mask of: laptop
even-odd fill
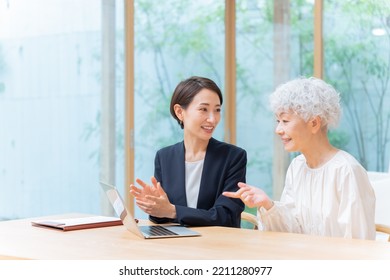
[[[197,232],[183,226],[179,225],[164,226],[160,225],[151,225],[139,226],[134,218],[131,214],[126,208],[123,200],[118,191],[116,187],[103,182],[100,182],[101,187],[106,194],[117,215],[119,216],[123,224],[129,231],[142,238],[148,239],[163,238],[183,237],[200,236],[200,233]]]

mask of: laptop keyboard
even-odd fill
[[[151,236],[163,236],[178,235],[178,234],[161,226],[142,226],[142,231],[147,234]]]

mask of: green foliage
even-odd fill
[[[351,135],[356,145],[357,158],[365,167],[372,170],[383,171],[385,167],[387,151],[390,141],[390,131],[387,117],[390,112],[389,106],[383,106],[389,102],[390,72],[390,1],[373,1],[327,1],[326,12],[332,14],[329,20],[329,26],[338,26],[337,30],[330,30],[324,33],[325,65],[326,79],[337,88],[341,95],[345,114]],[[372,28],[383,28],[388,31],[384,37],[372,36]],[[367,151],[376,151],[374,162],[371,162]]]
[[[135,28],[136,58],[144,62],[136,68],[136,95],[146,107],[154,109],[144,114],[142,120],[137,121],[137,127],[142,127],[139,139],[149,139],[136,144],[155,149],[154,145],[164,146],[181,138],[182,131],[170,115],[169,108],[170,97],[177,82],[194,74],[202,74],[213,78],[219,85],[223,84],[223,51],[224,37],[218,35],[224,33],[224,1],[211,1],[209,5],[200,4],[196,1],[187,0],[183,1],[169,0],[158,6],[154,0],[137,0],[135,4]],[[326,23],[329,28],[324,30],[324,49],[325,77],[341,94],[348,130],[330,132],[329,137],[332,144],[339,148],[348,150],[350,144],[356,143],[357,159],[364,164],[369,164],[367,149],[376,150],[378,160],[375,169],[383,170],[389,140],[390,109],[384,105],[389,103],[390,57],[390,28],[389,24],[390,2],[385,0],[365,1],[348,0],[344,1],[330,0],[325,3],[325,14]],[[268,92],[272,81],[272,73],[260,73],[256,63],[260,61],[272,65],[274,58],[272,54],[274,30],[274,1],[256,1],[238,0],[236,5],[237,13],[237,34],[248,54],[246,58],[237,60],[237,91],[241,92],[239,102],[250,100],[249,110],[266,113],[268,106],[260,96]],[[305,0],[297,0],[290,3],[291,61],[291,76],[311,76],[313,71],[313,4]],[[265,173],[269,163],[259,156],[259,160],[247,164]],[[371,35],[371,28],[384,25],[388,35],[379,38]],[[165,133],[155,133],[163,128]]]
[[[329,131],[328,133],[328,137],[331,144],[335,147],[342,150],[346,150],[347,149],[347,145],[349,142],[349,135],[344,131]]]
[[[256,207],[250,208],[246,206],[245,207],[244,212],[245,212],[255,215],[257,214],[257,209]]]
[[[239,102],[249,98],[251,105],[250,111],[266,111],[268,108],[267,104],[264,104],[259,96],[264,92],[268,86],[268,81],[264,80],[261,73],[259,73],[258,65],[252,64],[255,61],[263,61],[266,63],[272,63],[272,56],[269,52],[272,42],[273,18],[273,5],[272,1],[253,1],[239,0],[236,5],[237,14],[236,19],[236,31],[239,51],[245,54],[237,60],[236,70],[237,78],[237,89],[240,93],[240,98]],[[259,78],[253,78],[258,76]]]
[[[241,220],[241,228],[249,229],[253,229],[253,225],[249,222],[247,221]],[[252,208],[250,208],[246,206],[245,207],[244,212],[246,212],[252,214],[256,216],[257,214],[257,209],[256,207]]]
[[[258,187],[262,188],[267,194],[271,196],[272,194],[272,180],[273,182],[272,173],[272,156],[264,156],[266,153],[262,150],[259,149],[255,151],[254,150],[252,155],[251,156],[252,160],[247,162],[247,169],[251,169],[258,173],[263,174],[261,183]]]
[[[224,23],[224,10],[223,1],[213,2],[208,5],[202,5],[195,1],[188,0],[184,1],[164,1],[164,5],[155,5],[155,1],[147,0],[136,1],[135,26],[137,56],[141,56],[150,61],[150,63],[138,67],[136,73],[136,95],[149,111],[152,107],[154,109],[143,116],[143,119],[137,122],[138,127],[142,127],[140,139],[149,139],[136,144],[148,148],[155,149],[156,142],[159,147],[179,141],[182,136],[182,131],[174,119],[170,116],[169,107],[171,95],[178,81],[193,75],[203,75],[211,77],[217,84],[222,85],[223,61],[223,54],[217,51],[216,45],[221,46],[223,36],[213,36],[223,33]],[[163,129],[165,133],[155,133]]]
[[[101,129],[101,113],[99,110],[96,115],[93,123],[85,123],[83,131],[79,139],[85,142],[92,141],[100,138],[102,134]],[[116,148],[119,152],[124,150],[124,138],[123,129],[124,125],[119,117],[115,118],[116,122],[115,127],[116,131],[115,134]],[[93,161],[96,166],[98,166],[100,162],[100,150],[97,148],[91,151],[88,158]],[[123,156],[122,154],[117,156]]]

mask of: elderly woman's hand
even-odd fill
[[[274,203],[273,202],[262,189],[240,182],[241,183],[238,183],[239,190],[235,192],[223,192],[223,195],[227,197],[234,198],[238,198],[242,200],[246,206],[251,207],[249,208],[255,207],[260,208],[258,207],[263,207],[267,210],[268,210],[272,207]]]

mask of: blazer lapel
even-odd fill
[[[215,197],[215,192],[218,187],[213,185],[216,184],[215,179],[215,175],[219,176],[213,172],[213,166],[215,166],[215,161],[214,163],[215,157],[214,153],[215,151],[215,139],[211,138],[207,147],[201,179],[198,200],[197,204],[197,208],[204,209],[209,209],[210,205],[211,198]]]
[[[187,206],[186,196],[185,191],[185,159],[184,142],[180,142],[175,148],[175,152],[177,156],[173,157],[174,161],[174,162],[170,163],[175,167],[171,169],[172,171],[171,178],[173,182],[173,186],[175,186],[174,195],[177,199],[176,198],[176,202],[178,205]]]

